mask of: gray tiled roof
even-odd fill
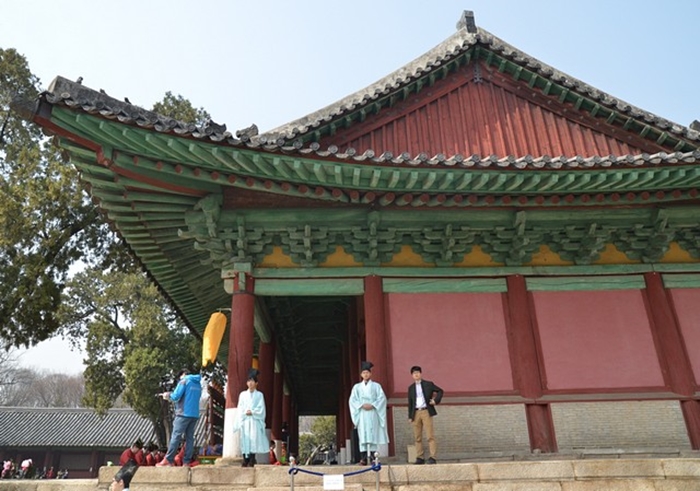
[[[583,95],[606,107],[612,108],[624,115],[692,141],[700,141],[700,132],[695,129],[673,122],[644,110],[598,89],[539,60],[514,47],[486,30],[474,25],[472,16],[470,25],[464,22],[464,15],[457,26],[458,30],[444,41],[416,59],[372,84],[321,109],[269,131],[260,136],[269,142],[281,139],[289,140],[299,137],[336,118],[368,104],[392,92],[396,91],[476,46],[481,46],[531,71],[556,84],[564,86],[572,92]]]
[[[68,107],[158,132],[190,137],[202,141],[228,144],[232,146],[293,154],[312,154],[359,161],[368,160],[377,163],[407,163],[422,166],[426,160],[453,165],[452,159],[419,155],[414,157],[402,153],[399,157],[386,153],[377,156],[371,149],[359,156],[353,153],[339,153],[334,145],[325,150],[313,142],[307,149],[298,138],[335,119],[356,110],[408,85],[477,45],[495,53],[555,84],[563,86],[573,93],[577,93],[642,123],[693,142],[700,142],[700,133],[695,126],[687,127],[660,117],[601,91],[530,56],[481,28],[460,23],[457,32],[423,55],[376,82],[326,107],[260,135],[236,138],[222,125],[210,121],[201,127],[169,118],[118,99],[58,76],[43,95],[49,103]],[[13,104],[13,108],[30,119],[34,109],[28,101],[18,101]],[[460,164],[464,157],[458,155],[455,164]]]
[[[315,142],[304,147],[299,140],[292,143],[279,135],[274,136],[270,133],[251,139],[239,140],[232,138],[229,132],[209,132],[204,128],[184,124],[138,107],[127,104],[61,77],[56,77],[46,96],[49,101],[80,109],[91,114],[95,114],[159,131],[191,136],[197,139],[225,142],[231,145],[287,154],[335,159],[352,163],[366,162],[376,164],[402,165],[418,167],[442,166],[457,167],[537,169],[588,168],[623,166],[635,167],[661,164],[694,163],[700,158],[700,151],[660,153],[617,156],[613,155],[585,157],[547,156],[498,157],[494,155],[486,156],[457,154],[449,157],[443,154],[432,156],[422,153],[415,155],[404,153],[396,155],[391,152],[376,153],[371,149],[357,154],[353,148],[342,152],[334,144],[325,149]],[[286,129],[303,127],[306,132],[310,127],[301,121],[315,121],[311,126],[317,126],[327,117],[322,114],[340,114],[345,104],[332,105],[340,112],[327,111],[331,106],[287,125]],[[700,132],[687,128],[676,132],[691,140],[700,140]],[[166,120],[173,124],[162,125]],[[272,133],[283,129],[279,128]]]
[[[139,438],[146,442],[156,439],[151,422],[135,413],[132,409],[110,409],[104,417],[100,417],[94,410],[82,408],[46,408],[0,407],[0,447],[116,447],[125,448]],[[205,417],[200,417],[196,432],[198,436],[203,434]]]

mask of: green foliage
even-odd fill
[[[188,332],[154,285],[147,279],[121,239],[111,232],[98,209],[81,186],[78,172],[38,128],[10,110],[11,103],[27,118],[40,93],[39,80],[31,73],[26,59],[12,49],[0,49],[0,258],[0,347],[30,346],[60,333],[86,349],[84,403],[102,413],[111,408],[120,396],[141,415],[153,421],[160,436],[169,425],[166,408],[153,394],[162,391],[161,378],[185,366],[196,366],[201,347],[198,339]],[[202,109],[196,109],[184,98],[168,92],[153,110],[182,121],[200,125],[209,120],[209,114]]]
[[[165,95],[163,101],[154,104],[152,110],[162,115],[170,117],[183,122],[192,123],[199,126],[204,124],[210,119],[210,115],[202,108],[197,109],[192,106],[191,102],[179,95],[175,97],[169,90]]]
[[[141,273],[105,272],[97,268],[88,268],[75,275],[67,284],[62,305],[58,314],[62,327],[62,332],[67,338],[85,340],[86,363],[84,403],[102,413],[111,408],[122,392],[126,403],[139,414],[151,420],[160,435],[164,435],[170,423],[164,416],[162,402],[153,395],[162,391],[161,380],[183,367],[195,365],[201,352],[201,345],[196,337],[191,335],[171,311],[155,286]]]
[[[0,344],[6,346],[29,346],[51,337],[59,327],[55,315],[69,270],[79,262],[92,262],[110,243],[110,232],[100,219],[96,209],[78,184],[78,173],[43,136],[35,126],[23,120],[8,108],[13,99],[22,98],[31,102],[38,96],[38,79],[30,72],[26,59],[12,49],[0,50],[0,114],[4,127],[0,148],[0,277]]]
[[[301,465],[305,465],[307,461],[316,447],[314,435],[308,433],[304,433],[299,435],[299,444],[298,448],[299,450],[298,461],[297,463]]]
[[[304,433],[299,436],[299,458],[298,462],[305,463],[315,449],[320,446],[327,447],[332,444],[335,445],[336,441],[336,423],[335,416],[319,416],[314,418],[313,422],[311,426],[310,433]]]

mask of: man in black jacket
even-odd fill
[[[435,406],[440,403],[443,396],[443,390],[432,382],[422,379],[422,370],[420,366],[413,366],[410,371],[414,381],[408,389],[408,416],[413,428],[416,453],[416,459],[415,464],[423,464],[425,463],[422,439],[423,427],[425,427],[428,443],[430,456],[427,461],[428,464],[436,464],[437,445],[435,440],[432,419],[437,413]]]

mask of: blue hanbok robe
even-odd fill
[[[234,432],[240,431],[240,440],[241,454],[246,455],[257,453],[267,453],[269,450],[269,441],[267,438],[265,430],[265,420],[266,416],[265,401],[262,392],[257,390],[253,391],[245,390],[239,396],[237,409],[238,415],[234,425]],[[252,411],[251,415],[246,414],[247,410]]]
[[[352,421],[358,432],[359,448],[361,452],[378,450],[378,445],[389,443],[386,413],[387,402],[385,394],[380,384],[370,380],[366,383],[362,381],[354,385],[349,401],[350,412]],[[373,406],[373,410],[366,410],[361,407],[366,402]]]

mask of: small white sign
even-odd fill
[[[345,490],[344,483],[344,475],[340,474],[338,475],[323,475],[323,490]]]

